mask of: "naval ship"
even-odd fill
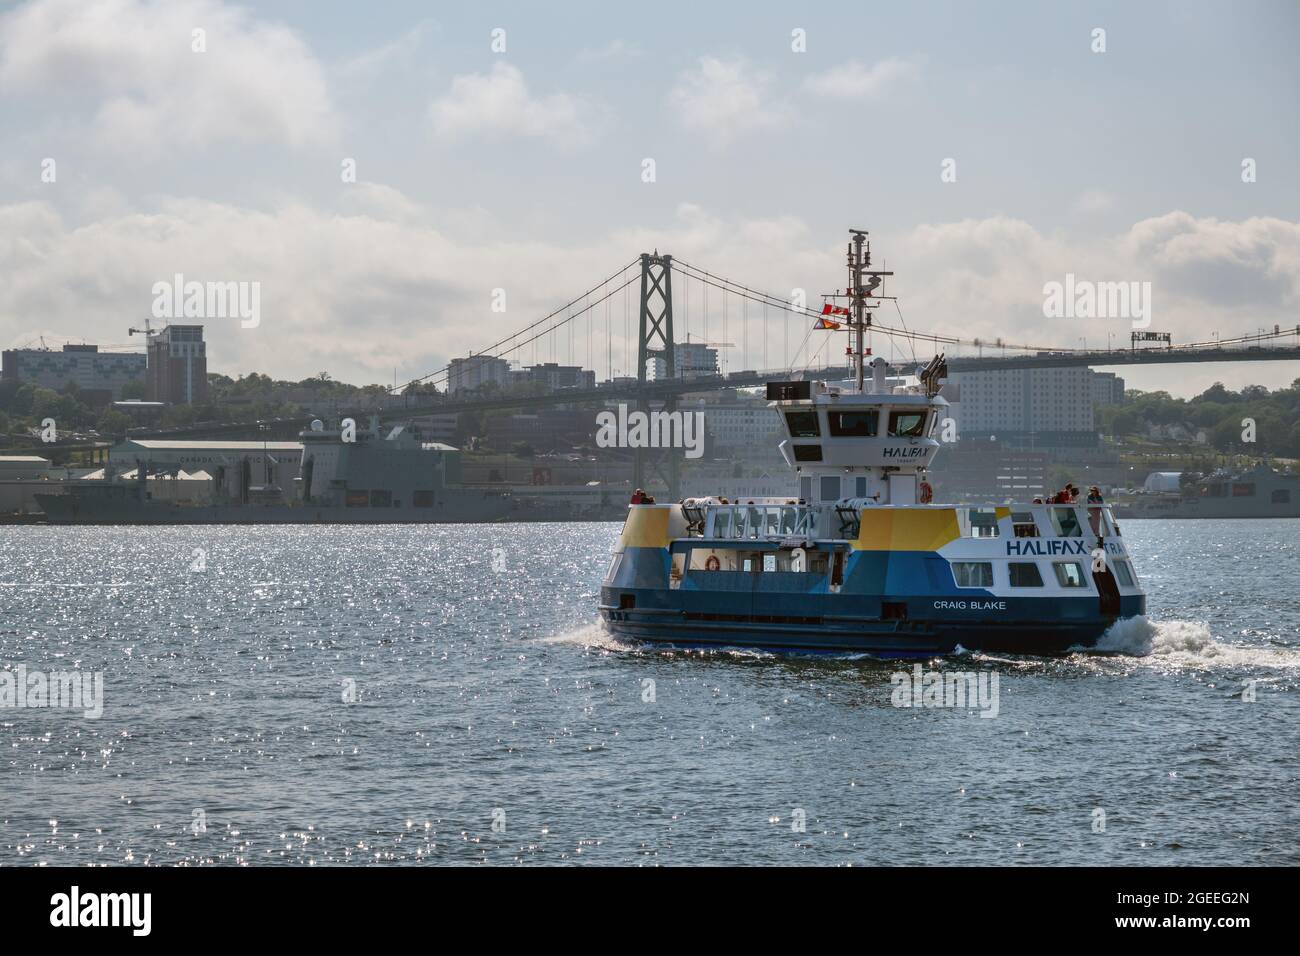
[[[239,490],[231,499],[201,504],[154,499],[148,489],[148,475],[164,472],[144,458],[135,459],[133,480],[116,480],[111,470],[104,478],[64,482],[64,493],[34,495],[51,524],[360,524],[461,523],[518,520],[521,515],[531,517],[509,493],[459,483],[459,458],[454,447],[422,440],[414,430],[398,424],[385,434],[375,418],[367,431],[326,430],[319,420],[299,435],[302,449],[296,486],[287,497],[279,486],[253,484],[251,463],[246,459],[215,466],[217,488],[233,483]]]
[[[1240,471],[1218,470],[1191,484],[1181,493],[1152,493],[1135,495],[1115,502],[1115,512],[1122,517],[1145,518],[1300,518],[1300,477],[1279,472],[1261,461],[1252,469]]]
[[[856,387],[813,381],[769,382],[766,395],[785,432],[778,449],[797,480],[797,495],[729,501],[717,495],[661,504],[634,496],[600,593],[599,612],[607,628],[618,637],[681,646],[761,647],[781,650],[857,652],[886,657],[931,656],[963,648],[1042,653],[1092,645],[1118,620],[1144,614],[1146,602],[1118,523],[1105,504],[935,504],[927,476],[942,445],[933,435],[949,406],[940,393],[947,368],[941,354],[922,370],[915,385],[889,385],[885,360],[874,357],[866,379],[868,315],[882,272],[872,272],[863,232],[854,231],[849,254]]]

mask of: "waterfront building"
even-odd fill
[[[96,344],[65,344],[59,352],[51,349],[11,349],[0,352],[0,381],[34,385],[62,392],[69,384],[75,384],[83,401],[92,406],[105,405],[120,398],[123,386],[146,379],[147,360],[145,354],[126,352],[101,352]]]

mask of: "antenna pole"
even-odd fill
[[[849,250],[848,261],[851,277],[853,308],[852,320],[854,339],[854,360],[857,390],[860,394],[864,389],[864,371],[866,312],[865,291],[862,286],[863,267],[869,266],[869,246],[864,256],[865,231],[852,229],[852,244]]]

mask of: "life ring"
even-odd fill
[[[933,498],[933,490],[931,485],[925,481],[921,481],[920,486],[919,502],[923,504],[927,504],[931,502]]]
[[[705,569],[708,571],[716,571],[720,569],[720,561],[716,555],[710,555],[705,562]]]

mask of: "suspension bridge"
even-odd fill
[[[470,360],[505,360],[535,367],[550,362],[605,375],[594,387],[559,387],[541,395],[500,388],[473,391],[456,382],[453,363],[388,389],[389,398],[378,408],[357,409],[350,414],[410,418],[429,415],[630,401],[645,409],[673,410],[679,396],[724,388],[750,388],[774,380],[807,377],[843,380],[854,374],[834,332],[852,328],[850,322],[837,320],[849,310],[831,305],[849,290],[818,294],[822,306],[808,306],[805,296],[781,297],[735,281],[658,251],[640,255],[562,306],[472,353]],[[1300,325],[1177,344],[1168,333],[1133,332],[1128,347],[1088,348],[1084,337],[1078,347],[957,336],[909,329],[896,297],[876,296],[862,345],[867,354],[885,357],[894,373],[909,373],[938,351],[947,351],[949,371],[1241,361],[1300,360]],[[226,435],[247,431],[249,424],[212,422],[167,429],[132,429],[131,437],[177,438]],[[640,484],[653,460],[665,460],[670,474],[660,474],[673,488],[676,484],[677,456],[638,449],[633,472]],[[701,346],[717,355],[716,367],[682,367],[678,355],[699,355]],[[291,433],[311,422],[307,417],[263,423],[278,433]],[[884,321],[875,313],[892,309]]]

